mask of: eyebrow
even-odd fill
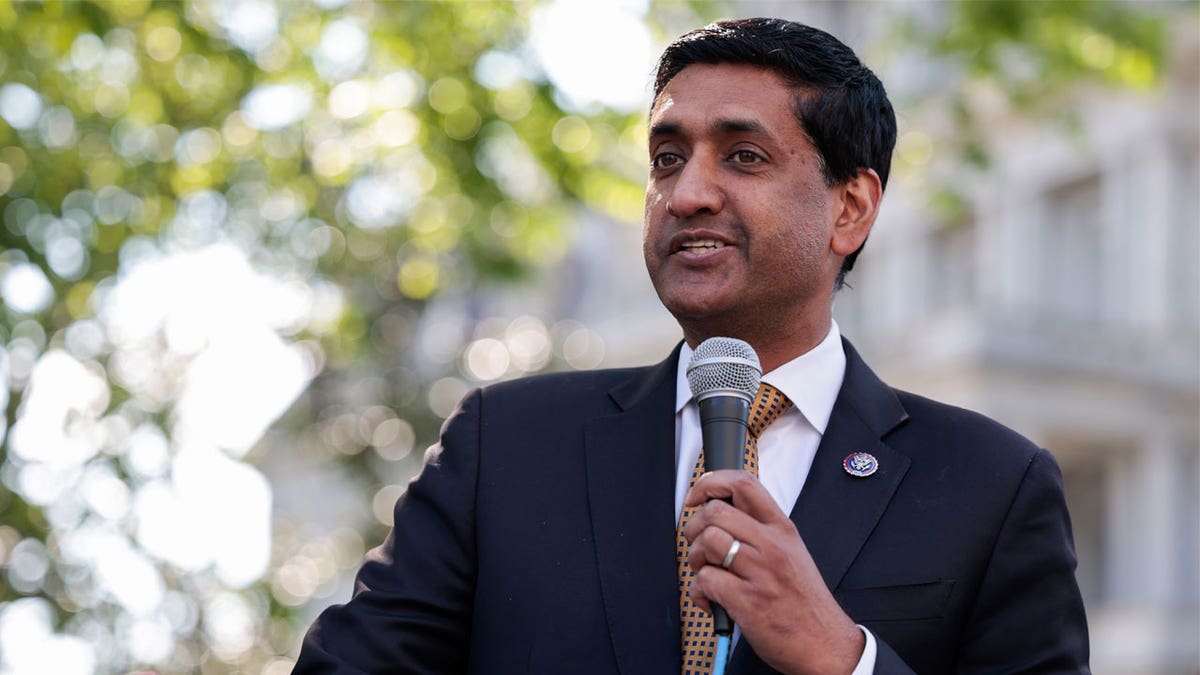
[[[773,139],[774,137],[761,122],[753,119],[718,119],[709,124],[709,131],[719,134],[740,133],[751,133],[761,135]],[[658,122],[651,126],[649,132],[649,137],[681,135],[686,135],[681,124],[674,122]]]

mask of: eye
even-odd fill
[[[763,157],[754,151],[746,150],[736,150],[729,158],[734,162],[740,164],[753,164],[765,161]]]
[[[677,166],[683,163],[683,158],[675,153],[667,152],[661,152],[653,157],[651,161],[652,168],[657,169],[669,169]]]

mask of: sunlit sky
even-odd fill
[[[654,57],[650,35],[642,20],[647,8],[646,0],[613,0],[606,2],[590,2],[586,0],[559,0],[535,9],[531,30],[531,41],[539,61],[552,81],[571,101],[581,105],[597,103],[628,111],[644,108],[649,98],[649,80]]]

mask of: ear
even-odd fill
[[[835,199],[839,200],[840,211],[834,223],[830,246],[832,252],[844,258],[860,248],[866,240],[877,217],[882,194],[882,186],[879,176],[873,169],[860,168],[856,176],[835,187]]]

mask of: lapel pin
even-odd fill
[[[871,454],[864,452],[858,452],[848,455],[843,462],[843,467],[848,474],[855,477],[862,478],[870,476],[876,472],[879,466],[876,458]]]

